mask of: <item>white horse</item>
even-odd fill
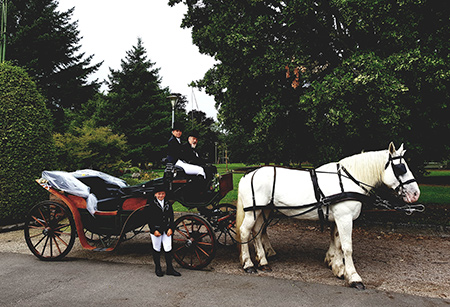
[[[336,163],[330,163],[317,168],[315,177],[307,171],[282,168],[262,167],[244,176],[239,183],[237,210],[237,237],[241,243],[240,259],[245,272],[257,272],[250,257],[248,243],[253,242],[255,246],[256,258],[259,263],[258,268],[270,270],[266,256],[271,256],[276,254],[271,246],[266,233],[262,230],[262,235],[258,235],[261,231],[266,217],[273,207],[288,216],[310,220],[319,220],[321,215],[334,222],[332,229],[331,242],[325,258],[325,263],[331,268],[334,275],[347,281],[350,286],[360,289],[365,288],[361,278],[355,268],[352,257],[352,231],[353,221],[360,215],[362,204],[355,195],[367,195],[371,189],[383,183],[390,188],[395,189],[405,202],[412,203],[418,200],[420,191],[417,183],[403,158],[405,151],[401,145],[398,151],[392,142],[387,150],[363,153],[348,157]],[[324,204],[324,202],[332,203],[327,206],[308,206],[312,204]],[[252,240],[250,236],[252,231],[256,237]],[[318,211],[318,207],[322,208],[322,213]]]

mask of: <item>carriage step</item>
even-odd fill
[[[97,248],[93,249],[93,251],[98,252],[106,252],[111,251],[114,249],[112,248],[103,247],[101,248]]]
[[[113,216],[117,215],[118,211],[117,210],[115,211],[95,211],[94,215],[99,216]]]

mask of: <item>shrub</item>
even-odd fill
[[[127,148],[125,135],[116,135],[107,127],[95,127],[93,121],[85,121],[82,127],[76,127],[69,132],[62,134],[58,133],[54,134],[54,140],[57,151],[58,163],[62,169],[67,171],[88,168],[97,170],[117,175],[117,168],[125,163],[120,159],[125,153]]]
[[[22,68],[15,67],[7,63],[0,63],[0,158],[0,224],[22,221],[33,204],[47,196],[47,192],[37,185],[34,180],[40,177],[41,172],[53,161],[54,148],[51,133],[51,116],[45,105],[45,99],[38,91],[36,85]]]

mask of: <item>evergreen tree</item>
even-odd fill
[[[165,149],[170,132],[171,112],[171,105],[166,99],[169,93],[168,89],[162,89],[158,68],[153,68],[155,64],[147,59],[147,52],[139,38],[136,46],[126,53],[126,57],[121,62],[121,69],[117,70],[110,69],[110,73],[108,82],[109,90],[105,103],[101,106],[97,117],[100,125],[107,125],[112,128],[114,133],[123,134],[127,137],[129,148],[127,159],[132,160],[133,163],[154,162],[158,163],[165,154]]]
[[[60,130],[64,115],[63,108],[78,109],[99,90],[99,85],[97,81],[89,82],[87,77],[98,69],[102,63],[91,65],[92,56],[85,57],[85,53],[80,53],[80,40],[77,22],[70,22],[73,12],[73,8],[65,12],[58,11],[58,2],[54,0],[17,0],[9,2],[8,11],[8,23],[7,27],[8,33],[6,59],[16,64],[27,69],[28,73],[34,78],[43,94],[47,99],[47,105],[56,118],[56,128]]]

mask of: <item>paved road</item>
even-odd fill
[[[0,306],[129,306],[302,306],[450,306],[450,301],[395,293],[388,293],[372,290],[359,291],[349,288],[282,280],[261,276],[240,276],[201,271],[179,270],[184,274],[180,277],[165,276],[160,279],[153,274],[153,266],[115,263],[89,260],[69,259],[58,262],[43,262],[31,255],[0,253]]]

